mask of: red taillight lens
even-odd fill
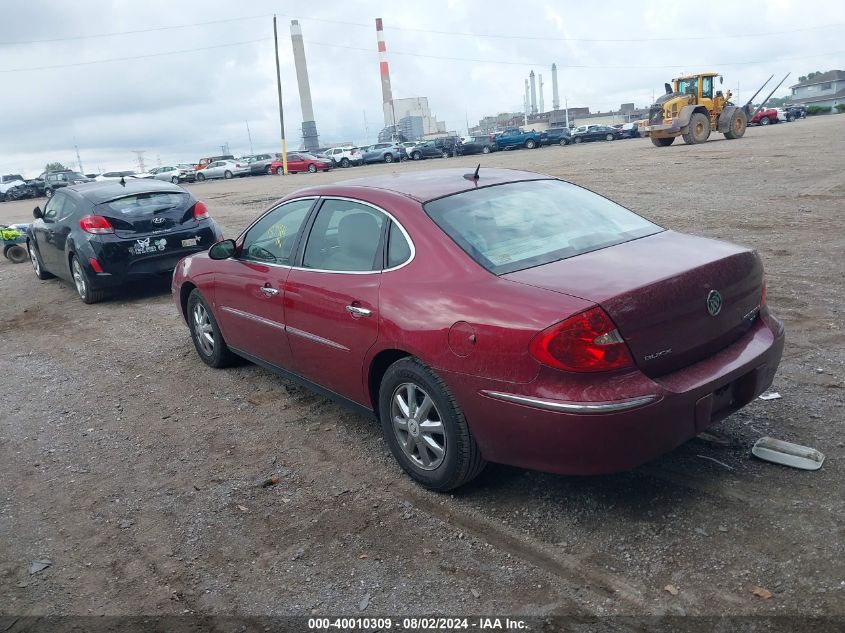
[[[207,208],[205,204],[201,201],[197,201],[194,206],[193,215],[194,219],[198,221],[201,220],[206,219],[210,216]]]
[[[539,362],[554,368],[576,372],[597,372],[614,370],[632,366],[632,360],[626,345],[611,319],[599,306],[576,315],[545,330],[536,335],[529,345],[530,354]]]
[[[114,229],[110,222],[104,217],[97,215],[86,215],[80,219],[80,226],[84,232],[92,234],[109,234],[114,233]]]

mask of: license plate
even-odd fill
[[[188,238],[190,239],[185,239],[181,240],[181,243],[182,247],[191,247],[196,246],[198,242],[196,238]]]

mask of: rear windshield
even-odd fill
[[[182,192],[152,192],[148,193],[141,193],[119,198],[105,203],[101,206],[106,208],[113,213],[126,217],[151,214],[161,210],[186,207],[189,199],[189,194]]]
[[[425,211],[466,253],[490,272],[499,275],[564,259],[659,232],[663,229],[604,197],[572,184],[556,180],[541,180],[512,183],[477,189],[449,196],[424,204]]]

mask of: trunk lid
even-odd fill
[[[749,329],[759,313],[764,269],[755,251],[734,244],[667,231],[653,235],[559,261],[504,275],[509,280],[579,297],[599,304],[612,318],[632,353],[635,363],[647,376],[654,377],[682,368],[712,355],[738,339]],[[714,316],[708,311],[708,298],[714,289],[721,297],[721,307]]]
[[[102,203],[93,209],[96,214],[107,218],[114,228],[117,238],[132,239],[174,230],[194,221],[192,208],[196,202],[190,194],[184,192],[158,191],[128,195]]]

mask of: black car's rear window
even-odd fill
[[[166,209],[183,208],[189,203],[189,194],[182,192],[149,192],[129,195],[106,202],[101,205],[113,213],[117,213],[124,217],[129,217],[137,215],[146,215]]]
[[[471,257],[490,272],[499,275],[552,262],[657,233],[663,229],[604,197],[572,184],[556,180],[539,180],[512,183],[467,191],[426,203],[424,207],[427,214]]]

